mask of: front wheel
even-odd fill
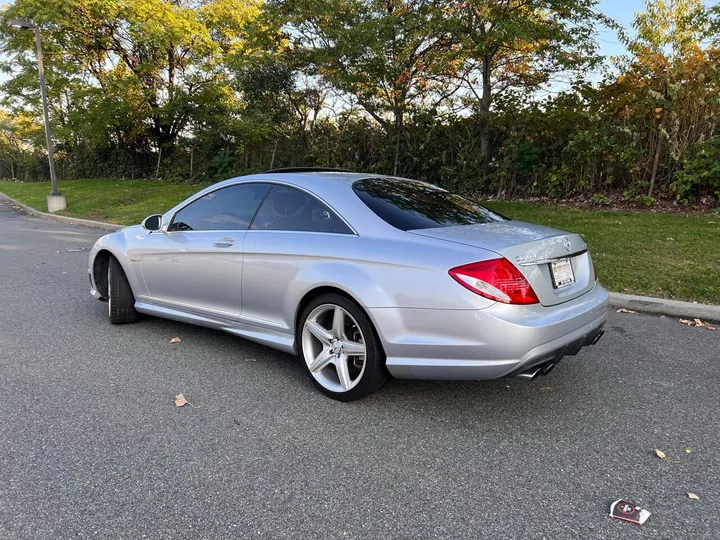
[[[345,297],[335,294],[325,294],[310,302],[301,315],[298,330],[299,350],[306,372],[317,388],[327,396],[340,401],[350,401],[364,397],[378,390],[385,381],[384,353],[370,321],[361,308]]]
[[[123,324],[136,322],[139,317],[139,313],[134,309],[135,299],[126,275],[122,267],[116,258],[111,256],[109,260],[108,269],[108,311],[109,319],[112,324]]]

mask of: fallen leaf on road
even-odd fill
[[[699,500],[699,496],[694,493],[687,493],[688,498],[694,500]]]
[[[189,403],[185,398],[183,394],[181,393],[176,396],[175,397],[175,403],[177,407],[181,407]]]
[[[615,311],[618,313],[637,314],[637,311],[630,310],[625,308],[620,308]]]
[[[691,449],[687,448],[685,450],[686,455],[687,454],[691,453]]]
[[[655,452],[658,458],[662,459],[666,459],[666,454],[662,451],[658,449],[656,449]]]
[[[714,331],[713,332],[717,331],[717,329],[718,328],[709,326],[706,328],[710,331]]]
[[[247,358],[243,361],[248,362],[256,362],[256,359],[254,358]]]
[[[170,340],[170,343],[179,343],[181,342],[181,338],[177,337],[175,337]]]
[[[685,319],[679,319],[679,322],[686,325],[691,326],[693,325],[693,322],[689,320]]]
[[[704,326],[704,324],[700,319],[696,318],[694,320],[694,324],[696,327],[700,327]]]

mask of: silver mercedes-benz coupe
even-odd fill
[[[388,375],[406,379],[490,379],[509,376],[530,378],[548,373],[563,356],[572,355],[600,338],[608,309],[608,293],[599,283],[587,246],[579,235],[506,218],[469,200],[429,184],[402,178],[319,169],[287,169],[231,179],[208,187],[161,215],[151,215],[140,224],[100,237],[89,255],[89,272],[93,296],[106,302],[111,323],[130,323],[147,314],[223,330],[298,356],[311,380],[325,395],[347,402],[378,390]]]

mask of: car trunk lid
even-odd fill
[[[515,220],[471,225],[412,230],[409,233],[471,246],[493,251],[511,261],[521,272],[533,288],[541,304],[547,306],[557,305],[575,298],[591,290],[595,283],[593,266],[585,243],[580,235],[567,233],[560,230]],[[565,260],[569,261],[574,280],[571,284],[558,287],[553,276],[552,265],[560,266]]]

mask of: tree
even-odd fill
[[[629,51],[635,55],[635,70],[648,81],[647,88],[656,99],[655,116],[658,120],[656,141],[654,146],[652,165],[647,196],[653,197],[662,150],[663,140],[668,137],[667,126],[670,110],[679,90],[680,73],[685,71],[689,53],[694,50],[699,51],[699,46],[709,29],[705,8],[700,0],[645,0],[645,11],[637,13],[632,25],[638,33],[634,39],[625,39]]]
[[[275,5],[281,15],[285,17],[291,26],[294,45],[302,49],[307,60],[309,72],[324,77],[337,89],[350,95],[394,140],[393,174],[398,174],[401,145],[406,117],[415,107],[422,106],[432,109],[440,104],[457,90],[449,81],[457,69],[452,57],[453,38],[444,24],[444,2],[429,0],[278,0]]]
[[[35,65],[31,57],[34,47],[31,34],[8,29],[5,23],[14,17],[30,17],[41,27],[44,46],[47,52],[48,82],[55,122],[71,130],[78,136],[85,136],[90,126],[99,137],[115,137],[118,144],[130,143],[133,147],[151,146],[167,154],[172,153],[179,136],[194,120],[215,108],[214,102],[227,86],[224,64],[230,56],[246,54],[253,22],[259,14],[260,0],[211,0],[197,4],[191,1],[133,0],[118,2],[111,0],[18,0],[2,14],[1,31],[5,38],[3,52],[12,57],[21,68],[4,87],[10,102],[23,107],[26,103],[24,97],[38,86],[30,74]],[[82,111],[82,118],[72,118],[74,111]]]
[[[532,95],[543,84],[555,82],[559,75],[573,72],[581,72],[600,60],[596,55],[595,24],[604,18],[594,10],[596,0],[457,0],[450,2],[447,20],[449,27],[462,44],[457,53],[464,62],[463,81],[478,103],[482,128],[480,142],[486,173],[490,158],[489,127],[489,115],[495,96],[509,90],[520,90]]]

